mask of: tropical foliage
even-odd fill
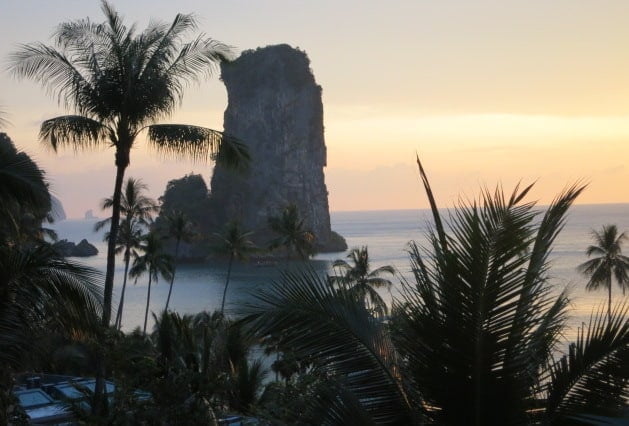
[[[130,261],[132,256],[137,257],[137,251],[140,247],[141,240],[144,232],[150,226],[153,214],[159,210],[158,204],[151,198],[143,194],[149,189],[141,180],[128,177],[121,199],[121,212],[123,218],[119,228],[116,247],[116,254],[123,253],[123,260],[125,265],[122,288],[116,317],[114,325],[117,329],[121,328],[125,294]],[[111,217],[96,223],[95,230],[99,230],[111,223]],[[106,198],[101,205],[102,209],[110,209],[113,204],[113,198]],[[109,232],[104,239],[109,240]]]
[[[331,281],[337,285],[346,286],[350,293],[354,294],[358,300],[363,300],[368,303],[370,308],[380,315],[386,315],[388,311],[387,305],[376,290],[381,288],[390,289],[392,284],[390,280],[380,277],[384,274],[394,275],[395,271],[392,266],[387,265],[371,270],[369,258],[368,248],[364,245],[362,248],[353,248],[347,256],[350,260],[351,264],[344,260],[340,259],[333,262],[333,267],[339,270],[342,274],[331,277]]]
[[[55,150],[66,145],[76,150],[112,146],[115,150],[116,175],[112,200],[112,212],[105,281],[103,324],[108,325],[110,320],[116,245],[120,216],[122,189],[125,171],[130,162],[130,154],[139,134],[146,130],[149,142],[163,153],[200,159],[214,158],[227,165],[243,165],[249,159],[242,144],[225,137],[217,131],[191,125],[159,125],[154,123],[170,114],[179,103],[188,84],[208,75],[217,64],[231,56],[228,47],[202,35],[186,41],[187,36],[197,28],[193,15],[178,14],[170,24],[152,21],[144,31],[138,32],[135,25],[125,26],[122,17],[104,0],[101,7],[106,18],[103,23],[95,23],[88,19],[62,23],[54,33],[54,46],[37,43],[22,45],[11,57],[10,69],[17,76],[35,80],[75,113],[45,120],[40,129],[40,138]]]
[[[74,341],[81,336],[94,336],[98,329],[98,319],[102,312],[102,297],[99,272],[64,259],[45,239],[42,225],[51,207],[50,196],[44,173],[28,155],[17,150],[5,133],[0,133],[0,215],[3,219],[0,225],[0,423],[6,424],[11,398],[12,372],[33,367],[33,358],[43,337],[55,334]]]
[[[254,244],[250,239],[252,233],[243,230],[237,221],[232,221],[227,223],[223,232],[213,234],[218,243],[215,247],[215,252],[228,256],[228,267],[221,305],[221,314],[224,314],[224,310],[227,292],[234,260],[243,260],[247,259],[248,255],[257,250]]]
[[[608,317],[611,317],[612,295],[612,277],[615,279],[618,285],[622,290],[624,295],[626,290],[629,286],[629,257],[622,255],[622,245],[627,239],[627,235],[623,232],[619,234],[616,225],[604,225],[600,232],[594,230],[592,233],[594,244],[589,246],[586,251],[588,257],[596,256],[578,267],[579,271],[590,278],[585,288],[590,291],[597,290],[602,287],[608,289]]]
[[[183,315],[165,311],[155,318],[155,325],[151,334],[146,336],[138,332],[119,336],[114,343],[110,356],[116,372],[116,381],[132,396],[135,389],[143,389],[150,392],[152,398],[139,402],[122,398],[123,405],[115,404],[113,416],[119,424],[215,424],[219,415],[228,412],[251,413],[259,400],[265,374],[260,362],[250,360],[253,341],[244,337],[239,326],[227,320],[219,312],[211,313],[204,312],[194,315]]]
[[[170,280],[170,284],[165,309],[167,311],[169,306],[176,272],[176,266],[179,256],[179,251],[181,242],[190,242],[195,235],[192,228],[192,224],[185,213],[180,210],[174,210],[167,213],[165,217],[166,229],[165,231],[167,236],[175,240],[175,250],[173,268],[173,272]]]
[[[548,280],[550,251],[563,224],[567,210],[583,188],[573,186],[564,192],[543,212],[524,200],[531,186],[506,196],[499,187],[494,193],[485,190],[479,200],[456,208],[446,223],[442,218],[422,169],[425,186],[430,195],[435,224],[425,247],[412,243],[409,249],[414,280],[405,284],[388,322],[381,320],[343,286],[339,287],[313,272],[287,273],[281,282],[257,293],[256,300],[243,309],[244,321],[257,337],[281,336],[282,345],[291,349],[299,358],[311,360],[315,369],[326,377],[329,385],[311,401],[309,412],[317,412],[317,424],[398,424],[491,425],[545,423],[560,424],[574,415],[612,413],[628,395],[629,330],[624,306],[617,309],[607,323],[599,311],[563,358],[553,358],[560,349],[569,300],[565,292],[554,294]],[[303,424],[315,419],[301,417]]]
[[[290,204],[284,208],[279,216],[272,216],[268,218],[268,222],[270,229],[278,236],[270,242],[269,247],[272,250],[281,248],[286,251],[286,256],[288,260],[295,254],[302,259],[306,259],[314,254],[314,236],[311,231],[306,228],[304,219],[300,217],[296,204]]]
[[[17,150],[10,138],[4,133],[0,133],[0,214],[3,219],[0,224],[0,239],[3,244],[10,245],[43,240],[42,223],[47,217],[51,207],[51,200],[44,172],[26,153]]]
[[[147,297],[143,329],[143,333],[146,333],[151,294],[151,287],[153,282],[157,283],[160,276],[169,281],[173,272],[173,262],[172,257],[163,251],[163,242],[161,237],[155,232],[150,232],[142,237],[142,242],[139,251],[144,253],[135,257],[132,268],[129,272],[130,277],[137,279],[146,273],[148,277]]]

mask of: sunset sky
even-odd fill
[[[331,210],[392,209],[426,207],[414,161],[418,152],[431,178],[438,201],[446,207],[455,204],[459,196],[474,197],[480,185],[511,187],[518,182],[538,182],[532,196],[546,204],[561,188],[580,179],[590,183],[579,203],[629,203],[629,1],[585,0],[526,1],[496,0],[441,0],[344,1],[250,0],[211,1],[113,0],[116,9],[142,29],[151,18],[169,22],[177,12],[195,12],[202,32],[240,51],[283,42],[307,51],[316,80],[322,86],[328,159],[326,175]],[[27,151],[47,170],[54,194],[62,200],[69,217],[81,217],[88,208],[97,211],[98,202],[113,191],[113,150],[75,155],[71,150],[55,154],[43,148],[36,138],[41,121],[66,112],[35,83],[15,80],[6,70],[7,56],[20,43],[48,41],[58,23],[88,16],[97,22],[103,18],[98,0],[0,0],[0,106],[11,124],[4,129],[20,149]],[[217,76],[188,91],[183,104],[170,121],[222,129],[222,117],[226,104],[226,91]],[[163,159],[140,145],[133,153],[127,176],[142,177],[150,186],[153,197],[161,195],[168,180],[193,172],[202,173],[209,181],[211,166]]]

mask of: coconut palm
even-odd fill
[[[629,287],[629,257],[622,255],[622,245],[627,239],[627,235],[623,232],[619,234],[616,225],[604,225],[600,232],[592,231],[592,236],[594,241],[594,245],[590,245],[586,251],[588,257],[597,256],[578,266],[578,270],[583,274],[590,278],[585,288],[589,291],[597,290],[602,287],[608,289],[608,317],[611,317],[611,312],[612,296],[611,292],[612,284],[612,276],[616,279],[617,284],[621,287],[624,295],[627,287]]]
[[[368,248],[364,246],[360,248],[353,248],[347,256],[351,260],[351,264],[344,260],[340,259],[333,262],[333,267],[340,269],[341,275],[331,277],[333,283],[342,285],[348,287],[348,290],[356,296],[358,300],[364,300],[368,301],[375,311],[381,315],[385,315],[388,311],[386,304],[376,289],[383,288],[390,289],[392,284],[390,280],[380,277],[384,274],[388,274],[393,275],[395,272],[393,267],[389,265],[379,267],[371,271],[369,257]]]
[[[129,177],[126,182],[120,201],[120,212],[123,220],[131,220],[142,226],[149,226],[154,214],[159,211],[159,205],[155,200],[145,195],[148,190],[148,186],[139,179]],[[111,225],[111,216],[95,224],[95,231],[99,231],[107,225]],[[113,208],[113,198],[105,198],[100,205],[102,210]]]
[[[123,282],[118,309],[114,325],[117,329],[121,328],[122,317],[123,313],[127,281],[129,271],[130,261],[132,257],[138,257],[138,252],[142,247],[143,233],[144,227],[132,219],[126,218],[121,221],[118,236],[118,242],[116,248],[116,254],[123,253],[123,260],[125,265],[124,272]]]
[[[214,237],[218,240],[219,244],[216,248],[216,252],[229,256],[227,275],[221,305],[221,315],[223,315],[227,291],[230,279],[233,262],[235,260],[245,260],[250,254],[256,250],[254,243],[249,239],[252,233],[243,230],[237,221],[231,221],[226,224],[223,233],[215,233]]]
[[[289,204],[282,212],[280,216],[273,216],[268,218],[268,223],[271,230],[278,235],[269,245],[270,249],[282,248],[286,250],[286,260],[290,259],[293,254],[297,254],[302,259],[306,259],[314,253],[314,234],[305,228],[304,220],[300,217],[296,204]]]
[[[401,296],[394,305],[390,321],[384,322],[344,289],[329,285],[328,280],[312,271],[284,274],[283,280],[259,292],[255,300],[243,309],[244,320],[256,336],[281,336],[282,344],[301,358],[313,360],[315,368],[335,381],[327,394],[318,395],[310,404],[318,408],[317,423],[338,424],[361,422],[365,424],[437,424],[448,425],[559,424],[577,414],[595,414],[624,405],[629,393],[629,328],[626,305],[614,310],[609,322],[599,310],[566,356],[556,360],[569,302],[565,292],[556,294],[548,283],[549,257],[553,243],[564,223],[566,211],[583,188],[573,186],[564,192],[543,212],[523,200],[530,186],[507,197],[499,188],[494,194],[486,190],[479,201],[458,207],[447,222],[442,220],[422,169],[425,186],[430,196],[435,224],[424,249],[412,243],[410,249],[413,282],[404,283]]]
[[[189,156],[198,159],[214,158],[227,165],[243,165],[248,158],[242,145],[213,130],[189,125],[157,125],[157,121],[171,114],[180,101],[187,85],[209,74],[217,64],[231,55],[228,47],[202,35],[186,42],[186,36],[197,27],[193,15],[178,14],[170,25],[152,21],[144,31],[138,32],[135,25],[126,26],[122,18],[107,1],[102,1],[105,23],[95,23],[88,19],[62,23],[54,34],[55,45],[51,46],[40,43],[22,45],[10,58],[10,69],[16,76],[36,80],[66,107],[74,109],[74,114],[61,116],[44,121],[40,130],[40,138],[55,150],[66,145],[75,149],[90,149],[108,145],[114,148],[116,173],[112,201],[110,240],[108,244],[103,316],[103,324],[108,326],[110,321],[116,246],[124,175],[130,161],[130,153],[140,133],[146,130],[149,142],[164,153]]]
[[[179,210],[170,211],[165,217],[166,221],[166,234],[170,237],[175,239],[175,252],[172,277],[171,277],[168,295],[165,307],[165,311],[167,312],[172,292],[176,269],[176,265],[179,256],[180,242],[187,242],[191,241],[194,235],[192,228],[192,224],[185,213]]]
[[[151,287],[153,281],[157,282],[160,275],[167,280],[171,278],[173,270],[173,266],[172,257],[164,252],[161,238],[155,232],[151,232],[143,237],[143,243],[140,249],[143,254],[135,258],[131,269],[128,274],[136,280],[145,273],[148,273],[149,280],[148,282],[147,299],[143,329],[143,333],[146,334],[147,321],[150,303]]]
[[[144,192],[148,190],[148,186],[139,179],[128,177],[121,199],[120,208],[123,218],[119,227],[115,254],[123,253],[123,260],[125,264],[123,283],[119,304],[115,321],[115,327],[120,329],[123,311],[129,265],[131,257],[139,247],[142,234],[144,229],[150,225],[153,214],[159,211],[159,207],[156,201],[151,198],[144,195]],[[95,230],[98,231],[107,225],[111,223],[111,217],[95,223]],[[113,198],[105,198],[101,205],[102,210],[112,208],[113,204]],[[105,236],[106,241],[109,239],[110,231]]]

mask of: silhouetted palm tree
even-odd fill
[[[608,317],[611,317],[611,299],[612,278],[613,276],[625,295],[625,290],[629,285],[629,257],[622,255],[622,245],[628,239],[624,232],[619,234],[616,225],[605,225],[600,232],[592,231],[592,236],[594,241],[594,245],[590,245],[587,249],[586,253],[588,257],[597,256],[578,266],[578,270],[582,273],[590,278],[586,286],[589,291],[596,290],[602,287],[607,288],[608,292]]]
[[[135,258],[133,265],[129,273],[131,277],[137,278],[148,272],[149,279],[147,293],[147,299],[143,329],[143,333],[146,334],[147,321],[150,303],[151,287],[153,280],[157,283],[159,275],[168,280],[171,278],[173,267],[172,257],[164,253],[161,239],[155,232],[151,232],[143,237],[143,245],[139,248],[144,254]]]
[[[138,32],[135,26],[127,27],[120,16],[108,2],[102,1],[105,22],[98,24],[86,19],[62,23],[55,33],[55,46],[50,46],[40,43],[22,45],[11,57],[10,70],[17,76],[36,80],[67,107],[74,109],[76,113],[46,120],[41,126],[40,137],[55,150],[61,146],[83,149],[111,146],[115,148],[116,175],[113,193],[110,238],[108,246],[105,285],[103,324],[108,326],[110,322],[116,247],[124,173],[130,162],[130,153],[139,134],[146,129],[149,142],[164,153],[189,156],[198,159],[214,158],[227,165],[244,164],[248,158],[243,145],[224,137],[218,132],[210,129],[187,125],[156,125],[156,121],[170,115],[181,99],[187,84],[209,74],[218,63],[231,55],[228,47],[202,35],[186,43],[185,38],[197,26],[192,15],[178,14],[170,25],[152,21],[144,31]]]
[[[268,218],[268,223],[271,230],[278,235],[269,245],[270,249],[282,248],[286,250],[287,261],[295,253],[302,259],[308,259],[314,252],[314,234],[305,228],[304,219],[300,217],[296,204],[289,204],[282,212],[281,216],[273,216]]]
[[[243,230],[237,221],[231,221],[226,224],[223,233],[215,233],[214,236],[220,244],[216,247],[216,251],[229,256],[227,275],[221,305],[221,315],[223,315],[227,291],[230,279],[233,262],[235,260],[244,260],[256,249],[254,243],[249,239],[252,233]]]
[[[175,252],[172,277],[171,278],[169,290],[165,308],[167,312],[172,292],[176,269],[176,264],[178,260],[180,244],[182,241],[187,242],[191,241],[191,240],[194,235],[192,228],[192,224],[185,213],[179,210],[170,211],[165,217],[166,223],[166,234],[170,237],[175,239]]]
[[[159,205],[155,200],[145,195],[148,190],[148,186],[139,179],[129,177],[126,182],[120,201],[120,212],[123,219],[131,220],[135,221],[138,225],[148,226],[153,218],[153,215],[159,211]],[[95,230],[98,231],[107,225],[111,223],[111,217],[95,223]],[[101,208],[103,210],[112,208],[113,204],[113,198],[106,198],[102,201]]]
[[[132,219],[123,219],[120,225],[118,236],[118,243],[116,249],[116,254],[123,253],[123,259],[125,266],[124,270],[123,285],[120,297],[119,305],[114,325],[117,329],[121,328],[122,317],[123,313],[126,288],[130,262],[131,257],[138,257],[138,251],[142,247],[141,245],[144,234],[142,225]]]
[[[123,253],[123,260],[125,264],[123,282],[119,305],[115,321],[115,327],[120,330],[124,305],[124,301],[130,260],[132,255],[136,255],[135,251],[140,247],[140,243],[143,232],[150,224],[153,214],[160,210],[156,201],[151,198],[144,195],[144,192],[148,190],[148,186],[139,179],[128,177],[121,199],[121,214],[124,215],[119,228],[115,254]],[[95,230],[98,231],[111,222],[111,217],[95,223]],[[113,198],[107,198],[102,201],[101,208],[104,209],[112,208],[113,203]],[[105,235],[105,240],[109,240],[109,232]]]
[[[376,290],[380,288],[390,288],[392,284],[390,280],[381,277],[384,273],[392,275],[395,273],[394,268],[389,265],[382,266],[374,270],[370,270],[369,256],[367,247],[353,248],[347,256],[351,261],[351,264],[344,260],[340,259],[333,262],[333,267],[338,268],[343,275],[331,277],[333,283],[339,284],[347,287],[350,292],[356,296],[358,300],[365,300],[369,302],[375,311],[382,315],[386,315],[388,311],[386,304]]]

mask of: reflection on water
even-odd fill
[[[588,323],[591,311],[606,301],[606,292],[585,292],[584,287],[586,280],[576,272],[576,266],[586,260],[584,252],[591,241],[590,231],[605,224],[617,224],[620,230],[629,229],[629,204],[576,206],[571,211],[567,222],[554,247],[551,271],[551,283],[557,291],[570,286],[573,305],[570,314],[570,329],[565,337],[572,338],[583,321]],[[425,234],[430,222],[429,212],[425,210],[400,210],[392,211],[333,212],[331,216],[333,229],[345,237],[350,248],[368,245],[373,268],[386,264],[393,265],[401,275],[409,278],[409,265],[405,248],[410,239],[425,245]],[[214,261],[198,265],[181,265],[178,268],[170,306],[181,313],[192,313],[220,308],[227,267],[226,262]],[[227,297],[227,310],[235,313],[238,305],[251,300],[251,292],[280,278],[280,270],[287,266],[281,261],[277,266],[257,266],[253,264],[235,264]],[[96,234],[92,232],[94,221],[82,220],[66,220],[53,225],[60,237],[77,242],[84,238],[97,246],[100,255],[81,261],[104,272],[106,260],[106,245],[102,241],[103,232]],[[142,325],[146,299],[147,276],[134,283],[133,279],[128,283],[123,322],[123,328],[127,331]],[[161,280],[152,289],[151,311],[158,312],[163,308],[168,292],[168,283]],[[320,254],[309,264],[322,273],[327,272],[331,261],[344,257],[345,253]],[[122,284],[123,264],[119,257],[116,266],[116,282],[114,291],[118,293]],[[621,300],[623,294],[615,288],[613,294],[614,300]],[[383,290],[382,295],[385,300],[390,301],[391,295]],[[292,262],[289,267],[294,268],[299,266],[300,262]],[[394,285],[393,298],[400,284]]]

